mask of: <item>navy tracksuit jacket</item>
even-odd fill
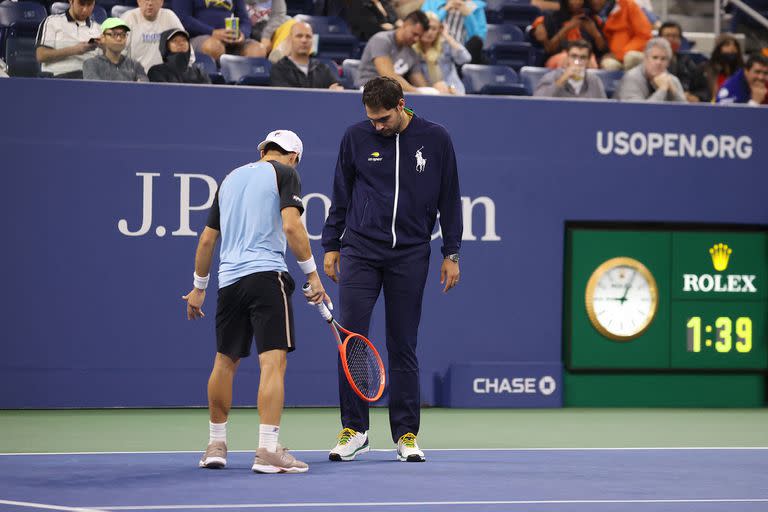
[[[348,329],[367,336],[372,310],[382,287],[384,292],[386,323],[386,342],[389,358],[389,412],[392,437],[396,441],[407,432],[418,433],[420,413],[419,371],[416,349],[423,293],[429,265],[431,235],[439,212],[443,241],[442,254],[459,253],[463,224],[456,160],[450,136],[443,127],[414,115],[404,132],[391,137],[379,135],[368,120],[349,127],[342,140],[335,172],[332,205],[323,230],[322,243],[325,251],[341,251],[340,293],[341,323]],[[349,386],[340,367],[339,380],[342,426],[361,432],[369,430],[368,404],[356,396]]]

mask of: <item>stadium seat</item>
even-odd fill
[[[485,42],[487,46],[500,43],[521,42],[525,42],[525,36],[521,28],[513,24],[487,24],[487,33]]]
[[[539,81],[545,74],[553,70],[543,67],[525,66],[521,68],[519,76],[521,81],[526,88],[528,94],[532,96]]]
[[[225,54],[220,58],[221,72],[227,84],[266,86],[270,84],[270,74],[271,64],[268,59],[260,58],[238,56]]]
[[[328,66],[335,77],[341,79],[342,74],[339,66],[334,60],[327,58],[322,57],[318,57],[316,60],[325,64]]]
[[[47,14],[45,7],[39,3],[23,1],[19,2],[5,2],[0,5],[0,55],[5,61],[8,66],[8,73],[12,76],[34,76],[33,69],[38,69],[35,60],[35,40],[39,24],[46,18]]]
[[[203,72],[207,73],[213,84],[224,84],[225,82],[224,78],[220,72],[213,58],[206,54],[199,52],[195,53],[195,63]]]
[[[123,13],[127,12],[127,11],[135,8],[134,6],[124,5],[114,5],[111,10],[111,16],[117,18],[121,17]]]
[[[619,82],[625,73],[621,70],[612,71],[600,69],[588,69],[586,73],[598,76],[603,83],[606,94],[608,98],[612,98]]]
[[[92,20],[100,24],[104,22],[108,16],[105,8],[98,4],[94,6],[94,9],[91,16]],[[54,2],[51,6],[50,10],[51,14],[61,14],[66,12],[69,8],[69,2]]]
[[[486,12],[488,23],[507,23],[516,25],[523,29],[532,23],[534,19],[542,14],[541,10],[538,7],[531,5],[529,1],[504,0],[489,0],[486,6]]]
[[[525,86],[519,83],[517,73],[512,69],[506,66],[496,65],[480,65],[466,64],[461,69],[467,94],[510,95],[526,95],[526,90]]]
[[[485,9],[486,15],[487,23],[492,24],[500,24],[504,22],[504,15],[503,10],[506,5],[512,5],[516,6],[523,5],[530,5],[530,0],[487,0]]]
[[[357,89],[356,83],[359,75],[359,71],[360,61],[356,59],[345,59],[342,64],[342,83],[346,89]]]
[[[358,41],[356,37],[352,35],[346,23],[342,18],[334,16],[323,16],[297,15],[295,18],[299,21],[303,21],[311,25],[314,33],[318,36],[318,44],[317,57],[329,58],[338,61],[353,57],[358,45]]]

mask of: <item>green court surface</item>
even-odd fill
[[[522,409],[451,409],[423,408],[419,444],[424,448],[548,448],[653,447],[768,447],[768,409],[583,409],[573,408],[540,410]],[[0,453],[56,452],[169,451],[203,450],[208,438],[207,410],[203,409],[104,409],[96,410],[0,410]],[[325,449],[333,446],[339,427],[338,409],[332,408],[290,408],[285,411],[282,422],[281,442],[291,449]],[[256,409],[242,408],[232,410],[228,426],[229,450],[252,450],[258,445],[258,415]],[[371,412],[371,448],[394,448],[389,433],[387,409],[374,407]]]

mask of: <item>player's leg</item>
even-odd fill
[[[308,471],[308,465],[296,459],[278,444],[281,418],[284,402],[284,381],[287,362],[287,353],[295,349],[294,325],[291,296],[295,288],[294,282],[287,272],[260,272],[246,277],[244,283],[249,306],[249,313],[259,356],[260,378],[258,393],[259,429],[259,447],[252,467],[253,471],[261,473],[295,473]]]
[[[226,466],[227,446],[227,422],[232,400],[232,389],[234,377],[242,357],[249,356],[252,331],[248,315],[244,312],[239,299],[240,281],[219,290],[217,303],[216,320],[217,353],[214,361],[214,365],[208,381],[209,425],[209,444],[198,466],[210,469],[222,468]]]
[[[418,449],[415,437],[419,430],[420,422],[420,395],[418,358],[416,353],[418,329],[422,310],[422,299],[429,266],[430,249],[428,243],[420,246],[399,250],[396,257],[387,265],[383,279],[387,335],[386,340],[389,364],[389,415],[392,438],[398,445],[399,460],[424,461],[423,453]]]
[[[341,322],[347,329],[367,336],[373,309],[381,289],[382,278],[380,268],[376,262],[350,254],[343,247],[341,257],[341,269],[339,286],[341,317]],[[339,357],[338,364],[338,378],[342,429],[338,436],[336,446],[329,452],[329,459],[335,461],[352,461],[356,456],[369,450],[367,434],[369,427],[369,404],[357,396],[348,383]]]

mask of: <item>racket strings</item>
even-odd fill
[[[381,384],[381,372],[377,356],[365,340],[355,336],[348,338],[346,345],[346,357],[348,369],[353,382],[360,392],[367,397],[372,398],[377,395]]]

